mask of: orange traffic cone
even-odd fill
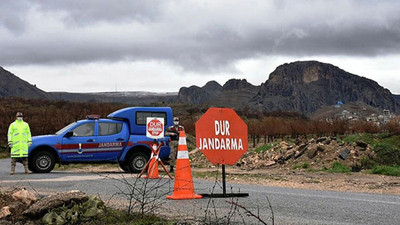
[[[161,177],[159,176],[158,167],[158,159],[157,148],[158,148],[157,144],[153,144],[153,146],[152,146],[154,151],[152,152],[156,152],[156,154],[152,153],[152,157],[150,162],[148,166],[147,176],[143,177],[145,178],[152,179],[160,179]]]
[[[174,187],[173,195],[165,197],[168,199],[178,200],[183,199],[199,199],[203,196],[195,194],[193,182],[192,178],[188,152],[186,142],[186,136],[184,131],[179,132],[179,142],[177,156],[176,169]]]

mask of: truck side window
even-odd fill
[[[99,136],[104,136],[116,134],[121,132],[122,128],[122,123],[116,123],[100,122],[99,125]]]
[[[146,125],[147,120],[146,122],[147,117],[153,117],[164,118],[164,121],[166,121],[167,116],[165,112],[138,112],[140,111],[136,112],[136,125]]]
[[[82,136],[93,136],[94,134],[94,123],[86,123],[79,126],[74,129],[73,130],[73,136],[81,137]]]

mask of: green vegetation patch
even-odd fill
[[[264,153],[269,150],[273,148],[273,147],[277,145],[277,143],[271,143],[267,144],[260,146],[255,149],[255,152],[260,153]]]
[[[300,168],[303,169],[309,169],[310,167],[310,163],[309,165],[306,161],[305,163],[299,164],[297,164],[293,166],[293,170],[300,169]]]
[[[332,164],[331,168],[329,168],[322,171],[325,171],[331,173],[350,173],[351,171],[351,169],[345,166],[339,162],[338,163],[337,161]]]
[[[377,137],[379,140],[379,136],[378,138],[377,135],[366,133],[364,134],[357,134],[347,135],[347,136],[343,138],[343,141],[348,144],[354,144],[358,141],[361,141],[371,145],[375,143],[377,141]]]
[[[400,176],[400,166],[398,165],[388,166],[383,165],[379,166],[373,166],[372,170],[371,168],[371,173],[373,174],[377,174],[393,176]]]
[[[376,159],[377,163],[384,165],[389,165],[400,164],[400,140],[396,143],[389,143],[393,141],[392,140],[388,140],[388,141],[380,143],[377,143],[373,148],[373,149],[376,154]]]
[[[380,134],[357,134],[349,135],[343,138],[343,141],[348,144],[352,144],[354,145],[359,141],[365,142],[365,143],[369,144],[372,149],[376,154],[373,160],[375,163],[369,162],[368,163],[369,168],[371,168],[371,164],[384,165],[390,166],[391,165],[400,165],[400,136],[387,133],[382,133]]]

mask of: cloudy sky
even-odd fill
[[[251,84],[258,85],[267,80],[270,73],[280,64],[301,60],[315,60],[333,64],[349,72],[372,79],[395,93],[400,94],[400,1],[374,0],[297,1],[271,0],[145,0],[84,0],[53,0],[49,1],[33,0],[2,0],[0,4],[0,66],[32,84],[46,91],[90,92],[107,91],[130,91],[177,92],[181,86],[203,86],[207,81],[216,80],[222,85],[231,78],[247,79]]]

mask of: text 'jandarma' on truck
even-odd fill
[[[173,125],[173,120],[172,109],[169,107],[132,107],[119,110],[109,114],[107,119],[102,119],[97,116],[89,116],[84,120],[80,120],[72,123],[60,130],[56,134],[50,135],[36,136],[32,138],[33,145],[29,148],[29,170],[39,173],[47,173],[53,170],[56,163],[62,164],[77,163],[119,163],[120,167],[125,171],[135,173],[141,172],[149,159],[151,154],[151,147],[154,140],[150,138],[146,137],[146,119],[149,117],[163,118],[165,127]],[[160,158],[165,160],[169,157],[170,149],[168,143],[170,138],[167,136],[158,140],[162,145],[160,153]]]

